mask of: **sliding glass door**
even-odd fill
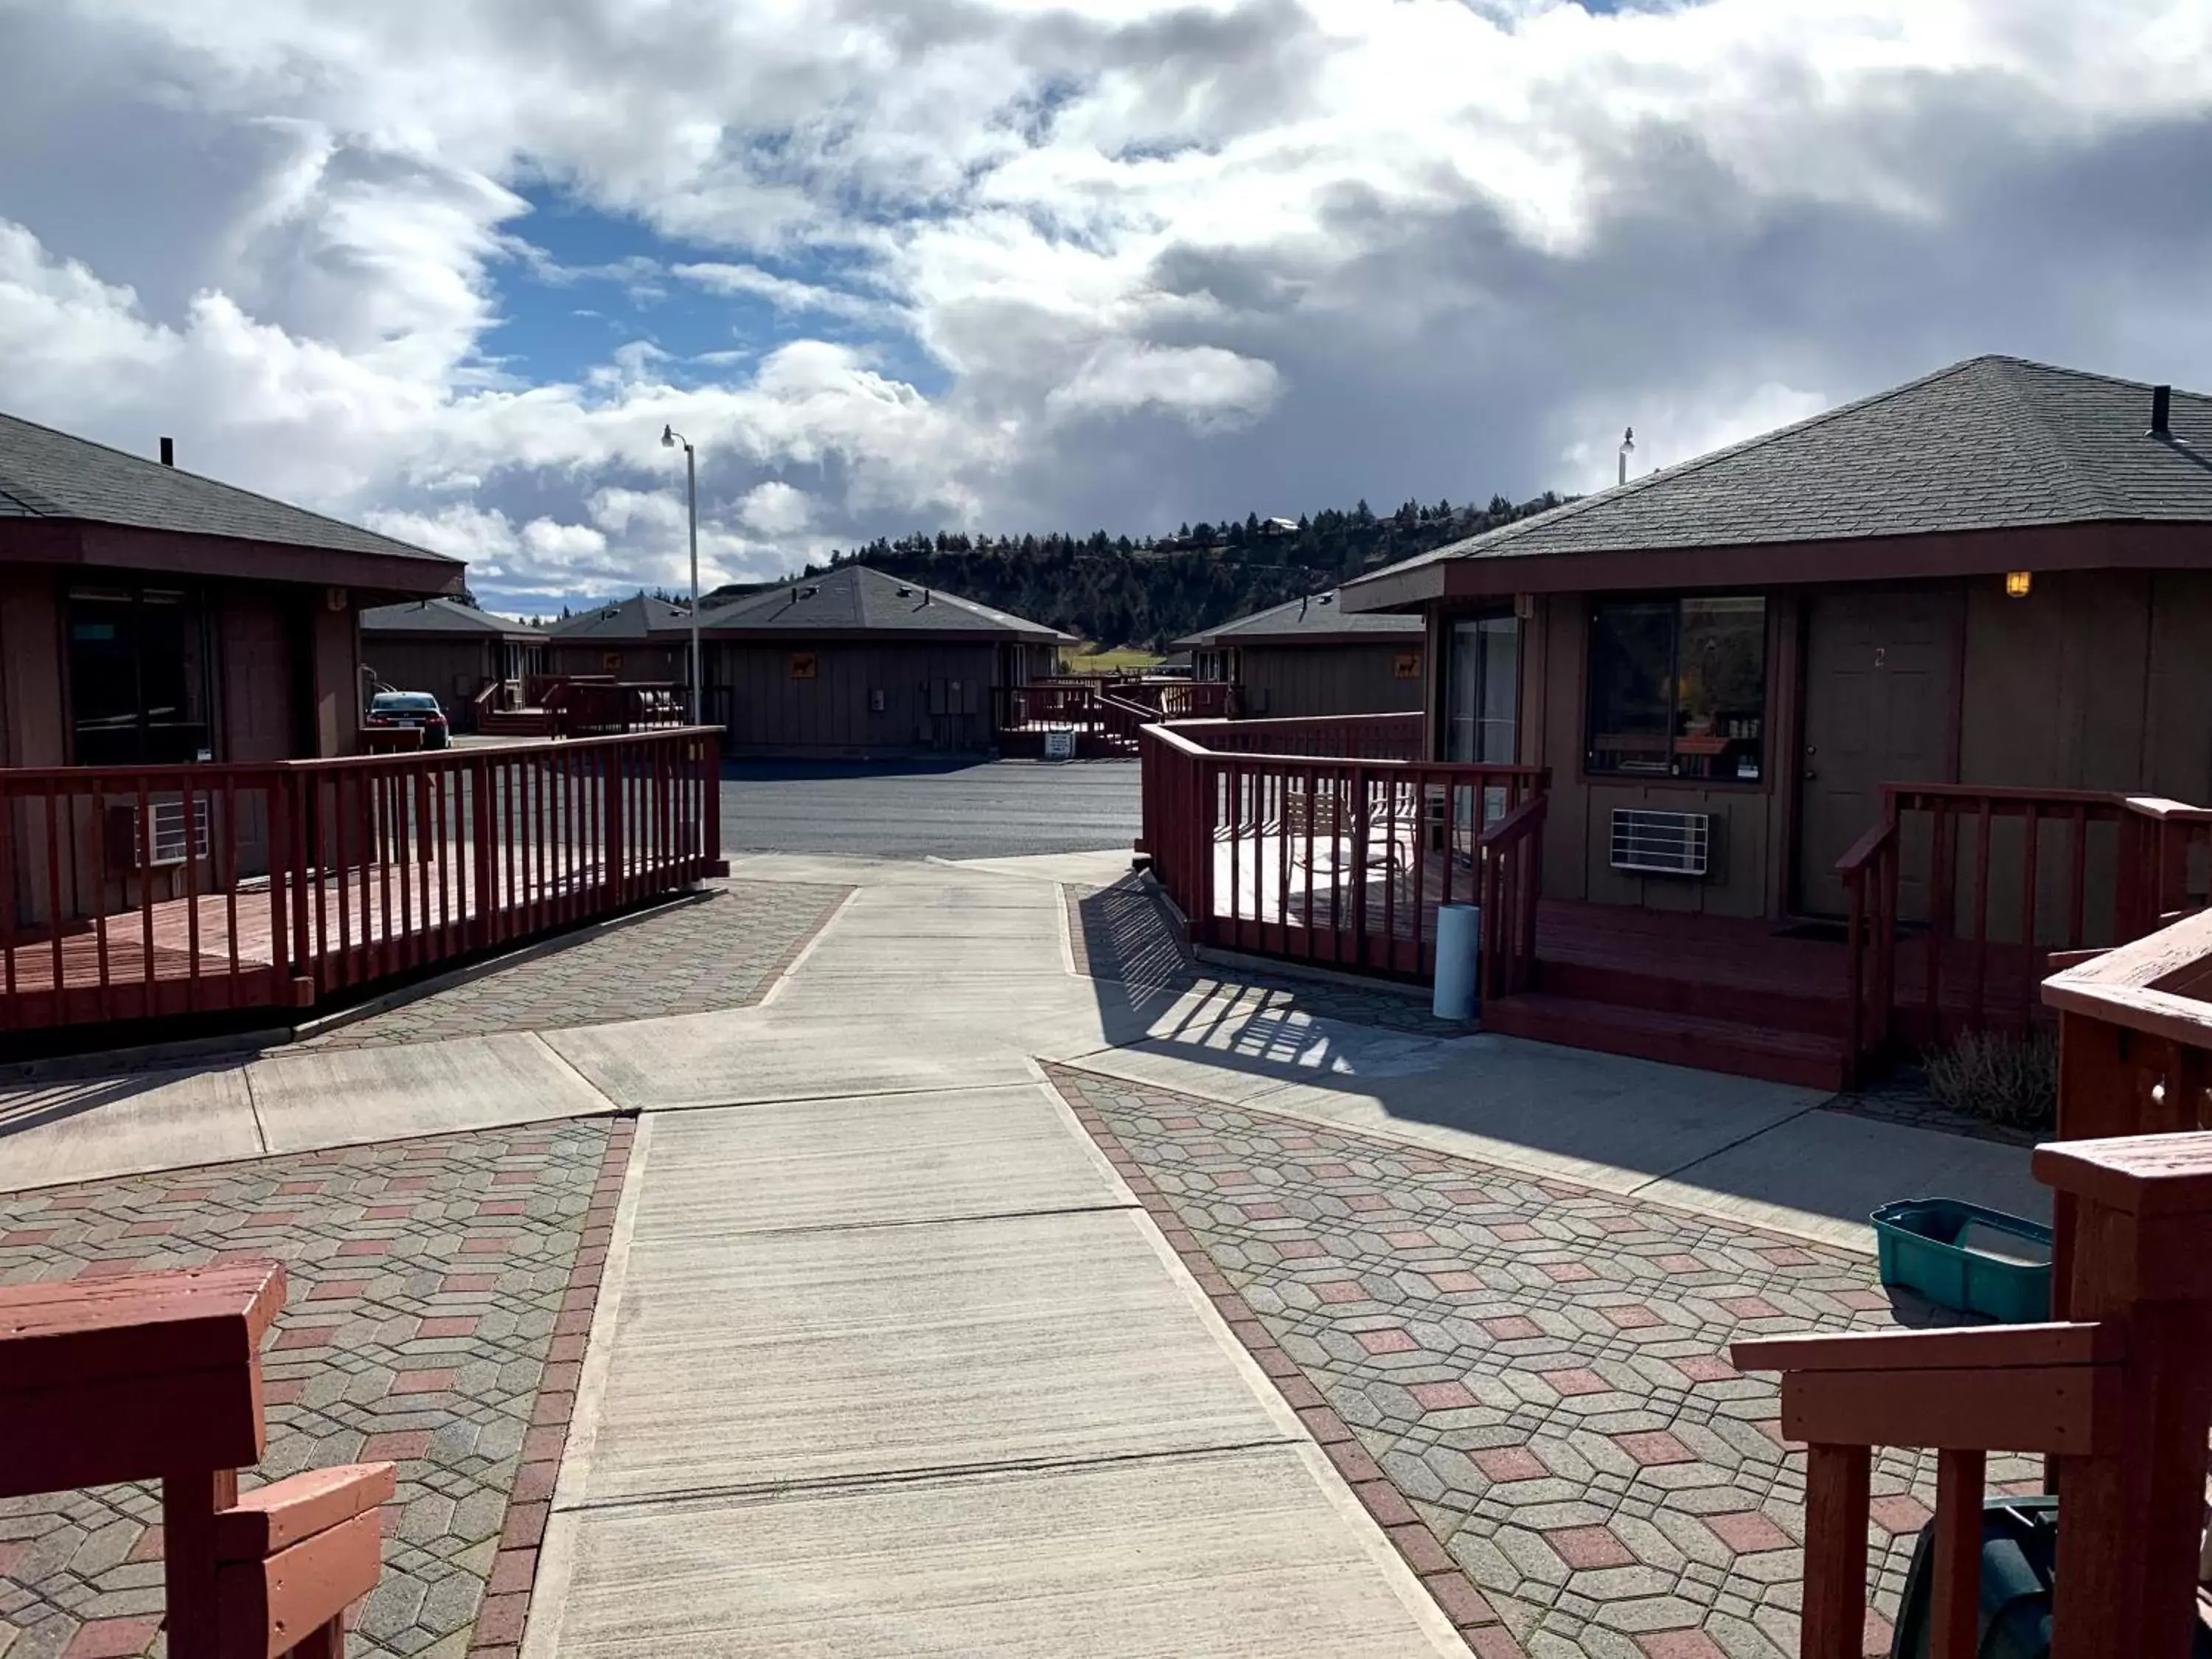
[[[1519,671],[1519,623],[1510,613],[1455,621],[1450,627],[1446,694],[1444,759],[1451,762],[1510,764],[1517,759],[1517,697]]]

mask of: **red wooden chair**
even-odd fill
[[[285,1274],[280,1264],[262,1262],[0,1290],[0,1498],[124,1481],[162,1482],[167,1637],[170,1659],[339,1659],[345,1610],[374,1587],[381,1568],[378,1507],[394,1493],[393,1466],[382,1462],[305,1472],[240,1496],[235,1470],[258,1462],[266,1447],[258,1344],[284,1300]]]
[[[1873,1447],[1924,1447],[1939,1452],[1930,1652],[1933,1659],[1972,1659],[1978,1648],[1984,1458],[1990,1450],[2045,1454],[2054,1473],[2060,1505],[2051,1644],[2054,1659],[2187,1654],[2195,1628],[2206,1443],[2212,1423],[2212,1133],[2057,1142],[2037,1149],[2033,1167],[2070,1219],[2070,1246],[2059,1262],[2059,1321],[2039,1325],[1784,1338],[1734,1345],[1738,1370],[1782,1371],[1783,1433],[1808,1443],[1802,1659],[1858,1659],[1867,1603],[1869,1486]]]

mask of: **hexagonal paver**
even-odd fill
[[[317,1466],[386,1458],[398,1464],[398,1493],[385,1514],[384,1577],[350,1633],[349,1654],[458,1655],[488,1617],[520,1622],[536,1563],[532,1520],[550,1498],[632,1129],[605,1119],[462,1133],[0,1197],[0,1284],[82,1279],[253,1256],[282,1259],[289,1279],[287,1304],[263,1353],[269,1451],[246,1486]],[[153,1643],[162,1606],[159,1491],[136,1484],[0,1502],[0,1651],[9,1659],[140,1655]]]
[[[706,884],[704,896],[628,918],[391,1008],[335,1027],[303,1044],[315,1048],[387,1046],[508,1031],[549,1030],[749,1006],[759,1000],[853,890],[845,886],[724,880]]]
[[[1053,1081],[1103,1148],[1154,1186],[1147,1200],[1206,1288],[1227,1297],[1297,1368],[1277,1382],[1315,1431],[1355,1440],[1360,1459],[1331,1448],[1372,1504],[1376,1474],[1396,1490],[1498,1622],[1463,1627],[1476,1653],[1592,1654],[1613,1659],[1775,1659],[1796,1649],[1802,1472],[1799,1450],[1782,1443],[1775,1379],[1738,1375],[1723,1357],[1731,1340],[1793,1328],[1866,1329],[1934,1322],[1934,1310],[1882,1291],[1867,1259],[1724,1221],[1268,1114],[1054,1066]],[[1875,1559],[1869,1641],[1881,1640],[1933,1484],[1933,1456],[1889,1449],[1876,1459],[1874,1509],[1891,1542]],[[1262,1224],[1211,1197],[1221,1170],[1249,1175],[1280,1212]],[[1993,1458],[1992,1486],[2033,1482],[2040,1472],[2030,1460]],[[1434,1560],[1407,1554],[1417,1572],[1441,1583]]]

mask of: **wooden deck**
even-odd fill
[[[1481,1014],[1485,1028],[1511,1035],[1834,1091],[1846,1086],[1849,956],[1840,923],[1796,924],[1545,899],[1537,907],[1534,981],[1525,992],[1493,1000]],[[1355,837],[1288,836],[1273,823],[1216,842],[1208,938],[1221,946],[1324,966],[1412,979],[1432,975],[1437,908],[1475,901],[1473,857],[1415,846],[1411,825]],[[1897,945],[1899,1042],[1923,1045],[1983,1007],[2006,1025],[2032,1019],[2049,953],[1995,942],[1946,941],[1935,1001],[1928,997],[1929,941],[1910,933]]]
[[[305,897],[305,960],[280,944],[279,929],[297,942],[301,925],[266,880],[243,884],[238,891],[172,899],[18,940],[0,954],[0,1029],[309,1004],[324,989],[414,969],[476,948],[488,909],[475,890],[465,848],[448,845],[444,856],[309,874],[293,890]],[[608,878],[605,864],[596,860],[568,870],[519,869],[501,883],[500,908],[514,912],[517,932],[532,932],[568,919],[570,910],[595,909]]]
[[[726,870],[719,857],[719,763],[712,731],[685,730],[387,757],[182,769],[0,770],[0,1033],[308,1005],[368,982],[422,970],[599,916]],[[116,822],[118,805],[152,828],[136,843],[93,829]],[[201,827],[191,836],[158,828],[188,821]]]

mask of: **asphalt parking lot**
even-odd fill
[[[726,762],[721,787],[725,852],[807,852],[902,859],[1006,857],[1130,847],[1139,826],[1139,769],[1133,759],[1063,763],[1009,761],[908,763]]]

